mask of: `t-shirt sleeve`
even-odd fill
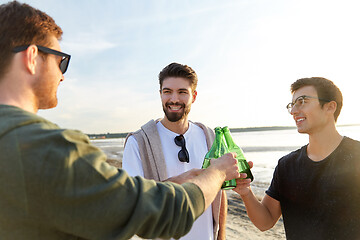
[[[275,169],[274,171],[273,178],[269,187],[267,191],[266,189],[266,194],[275,199],[279,201],[280,201],[280,197],[278,185],[279,183],[279,164]]]
[[[139,176],[144,177],[144,173],[141,160],[139,148],[138,144],[134,136],[129,136],[129,137],[124,148],[122,163],[122,168],[127,171],[127,173],[131,176]]]

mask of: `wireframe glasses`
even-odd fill
[[[176,145],[181,147],[181,149],[178,153],[178,157],[179,161],[184,162],[190,163],[189,162],[189,154],[186,148],[185,143],[185,139],[183,135],[182,134],[180,135],[175,137],[174,140],[174,141]]]
[[[39,51],[50,54],[51,54],[63,57],[62,58],[60,62],[59,67],[63,75],[66,72],[68,67],[71,56],[71,55],[55,50],[45,47],[37,45],[36,45]],[[26,45],[22,46],[19,46],[14,48],[12,52],[17,53],[25,50],[31,45]]]
[[[311,96],[303,95],[295,99],[295,101],[288,104],[287,104],[286,108],[287,108],[289,113],[291,114],[293,108],[296,107],[299,109],[301,109],[306,102],[304,101],[307,99],[318,99],[319,101],[330,102],[330,100],[315,97]]]

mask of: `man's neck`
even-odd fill
[[[188,130],[189,126],[189,122],[187,118],[187,117],[178,121],[174,122],[169,121],[166,117],[166,116],[159,122],[161,122],[163,126],[171,131],[176,133],[179,134],[183,134]]]
[[[15,76],[17,74],[9,75],[5,78],[1,79],[0,84],[0,104],[14,106],[18,107],[28,112],[37,113],[38,109],[36,103],[34,94],[31,89],[28,89],[24,84],[28,81],[23,80],[23,78]]]
[[[343,138],[338,132],[336,129],[335,125],[331,126],[331,125],[327,127],[318,132],[309,134],[309,144],[307,148],[307,154],[310,159],[314,161],[320,161],[324,159],[332,153],[339,145]]]
[[[31,101],[21,101],[21,99],[10,98],[0,97],[0,103],[1,105],[5,105],[14,106],[22,109],[29,112],[36,114],[38,109],[32,104],[31,105]],[[0,90],[0,94],[1,96],[1,92]]]

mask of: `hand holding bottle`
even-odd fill
[[[236,192],[241,196],[245,196],[249,194],[250,190],[250,187],[251,179],[246,177],[241,176],[239,179],[236,179],[236,187],[233,189],[232,190]],[[253,166],[253,162],[249,161],[248,164],[251,169]],[[241,173],[244,174],[246,173]]]
[[[235,179],[241,177],[239,172],[238,170],[238,166],[236,156],[236,154],[232,153],[227,153],[216,159],[211,159],[210,161],[210,165],[205,171],[209,169],[215,169],[221,173],[224,177],[224,181],[229,181],[227,180]]]
[[[197,185],[202,191],[204,196],[205,202],[205,209],[212,203],[215,197],[219,192],[220,187],[226,179],[230,179],[239,178],[240,174],[238,171],[238,166],[236,158],[235,159],[236,154],[232,153],[228,153],[216,159],[209,159],[209,165],[206,169],[202,169],[199,175],[188,180],[188,182],[191,182]]]

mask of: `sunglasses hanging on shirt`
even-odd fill
[[[180,135],[175,137],[174,141],[176,145],[181,147],[181,149],[178,154],[178,158],[180,162],[184,162],[189,163],[189,154],[186,148],[185,143],[185,139],[183,135],[182,134]]]

